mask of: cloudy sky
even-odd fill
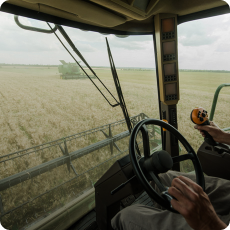
[[[180,69],[199,69],[222,70],[230,70],[230,14],[209,18],[182,24],[178,26],[178,30],[179,42],[178,46],[179,52],[179,65]],[[63,59],[68,62],[73,62],[69,55],[57,39],[54,34],[45,34],[23,30],[16,25],[14,21],[13,15],[0,12],[0,63],[35,64],[59,64],[59,60]],[[152,36],[132,36],[125,38],[118,38],[113,35],[109,35],[108,38],[116,67],[132,67],[155,68],[154,52]],[[109,66],[105,40],[105,36],[99,33],[81,31],[81,30],[64,27],[67,32],[74,43],[91,66]],[[20,17],[20,21],[24,24],[31,26],[37,26],[48,29],[46,22],[40,22]]]

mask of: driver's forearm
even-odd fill
[[[230,145],[230,133],[224,132],[224,134],[222,135],[220,143],[222,143]]]

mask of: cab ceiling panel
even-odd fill
[[[227,3],[221,0],[138,0],[64,0],[10,0],[3,4],[1,10],[6,12],[51,22],[72,27],[104,33],[110,33],[123,35],[140,34],[151,34],[153,30],[153,16],[160,13],[169,13],[178,15],[178,22],[181,23],[187,21],[218,15],[230,12]]]
[[[189,1],[179,0],[175,2],[177,4],[174,4],[175,12],[180,16],[190,14],[196,12],[197,12],[214,8],[221,6],[227,5],[228,4],[224,1],[220,0],[219,1],[213,0],[195,0]]]
[[[134,14],[129,13],[129,16],[137,20],[144,20],[149,17],[155,15],[159,13],[170,13],[179,15],[179,16],[193,13],[213,8],[225,5],[227,5],[227,3],[221,0],[165,0],[91,0],[91,1],[110,9],[124,14],[128,14],[127,11],[125,13],[124,9],[127,9]]]
[[[67,19],[71,21],[76,21],[80,22],[85,23],[85,21],[81,19],[74,14],[48,6],[39,4],[32,4],[27,2],[21,1],[19,5],[18,0],[9,0],[11,1],[7,1],[11,4],[5,3],[3,4],[2,8],[4,9],[6,8],[5,12],[12,12],[13,14],[30,17],[31,18],[42,20],[53,22],[58,24],[62,24],[54,20],[54,21],[46,19],[50,17],[44,18],[42,17],[44,14],[56,16],[57,15],[61,18]],[[98,25],[95,23],[90,23],[93,25]]]
[[[21,1],[15,0],[10,0],[9,3],[15,4],[19,5],[27,3],[27,7],[32,8],[36,7],[39,12],[42,12],[57,15],[57,16],[62,12],[68,14],[72,14],[75,18],[75,20],[85,21],[91,24],[95,24],[106,27],[113,27],[125,23],[127,19],[125,16],[121,16],[116,13],[104,8],[99,5],[94,4],[88,1],[72,0],[64,0],[66,1],[58,0],[25,0]]]

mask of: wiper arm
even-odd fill
[[[71,56],[81,69],[91,81],[98,90],[109,104],[111,105],[109,106],[115,107],[121,104],[117,101],[117,100],[109,90],[104,84],[98,77],[94,71],[84,58],[80,52],[73,43],[71,39],[69,37],[65,31],[62,26],[58,25],[55,25],[59,31],[63,36],[66,40],[73,50],[78,56],[82,61],[89,69],[93,74],[99,81],[116,102],[116,104],[114,104],[110,103],[110,102],[98,87],[87,73],[80,64],[70,52],[68,49],[61,40],[58,36],[54,30],[55,37],[56,36],[63,46]],[[48,26],[52,29],[52,28],[48,22],[47,21]]]
[[[65,31],[62,26],[58,25],[56,25],[56,26],[59,31],[63,36],[66,40],[73,50],[85,64],[91,71],[95,76],[96,74],[84,58],[80,52],[73,43],[71,39],[70,39],[68,35]]]

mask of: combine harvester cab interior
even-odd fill
[[[230,130],[230,120],[225,116],[230,110],[229,102],[230,70],[196,71],[189,55],[183,55],[189,59],[187,69],[179,69],[179,40],[184,38],[184,44],[190,43],[189,37],[179,37],[179,24],[184,26],[193,21],[228,15],[230,11],[229,5],[225,1],[215,0],[194,1],[172,0],[90,0],[86,1],[18,0],[8,0],[1,5],[0,16],[7,18],[9,14],[15,27],[11,31],[35,34],[43,34],[43,42],[53,37],[56,43],[50,43],[50,52],[55,51],[52,57],[46,57],[45,50],[42,58],[55,59],[55,65],[17,64],[7,56],[6,63],[0,55],[1,103],[2,131],[0,161],[0,222],[7,229],[18,230],[22,229],[35,230],[63,229],[76,230],[112,230],[111,219],[121,210],[133,204],[141,204],[154,207],[156,203],[173,212],[167,191],[163,184],[161,195],[152,188],[150,181],[158,181],[158,174],[172,170],[196,174],[196,181],[204,190],[204,174],[229,180],[230,146],[225,144],[209,144],[194,129],[190,117],[191,111],[196,107],[203,107],[208,110],[210,122],[215,120],[225,132]],[[119,45],[130,47],[134,44],[145,47],[149,40],[142,40],[142,36],[151,36],[152,55],[155,59],[151,68],[127,67],[119,67],[116,63],[119,56],[128,60],[136,57],[127,56],[124,49],[116,50]],[[95,51],[96,47],[80,47],[90,39],[96,39],[96,33],[104,36],[103,41],[107,67],[91,66],[92,59],[87,53],[89,49]],[[76,30],[87,33],[94,32],[79,44],[75,34]],[[45,24],[44,28],[35,27],[31,19]],[[56,50],[66,51],[66,57],[58,57]],[[8,40],[6,47],[10,47],[16,41]],[[41,42],[38,38],[36,45],[42,50]],[[130,44],[124,43],[122,39],[129,39]],[[29,40],[21,44],[29,45]],[[223,49],[229,50],[226,43]],[[135,36],[139,39],[132,43]],[[10,97],[11,92],[18,93]],[[105,59],[101,54],[98,59]],[[15,38],[18,43],[21,37]],[[153,174],[151,167],[156,168]],[[30,115],[27,119],[26,112]],[[30,74],[32,68],[34,73]]]

